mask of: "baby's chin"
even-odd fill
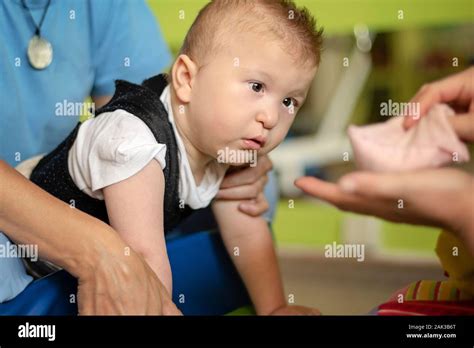
[[[255,150],[241,149],[237,149],[228,147],[224,147],[226,148],[218,149],[216,159],[218,163],[220,163],[232,166],[245,166],[249,165],[252,167],[256,166],[258,156],[260,155],[260,151]]]
[[[244,168],[249,166],[252,167],[256,167],[257,165],[257,160],[255,160],[250,162],[234,163],[226,163],[227,166],[234,167],[242,167]]]

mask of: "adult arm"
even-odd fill
[[[310,177],[299,178],[295,184],[306,193],[330,203],[342,210],[376,216],[390,221],[423,225],[445,228],[459,237],[474,256],[474,177],[462,171],[450,168],[442,168],[395,174],[360,172],[355,172],[342,177],[338,183],[331,183]],[[403,208],[399,208],[399,201],[403,200]]]
[[[128,256],[124,252],[126,245],[112,228],[106,224],[55,198],[26,179],[19,173],[4,162],[0,160],[0,229],[17,243],[38,245],[40,257],[47,259],[64,268],[78,279],[78,305],[80,314],[162,314],[162,304],[159,295],[162,285],[152,270],[141,257],[132,250]]]

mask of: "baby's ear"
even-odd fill
[[[189,103],[191,96],[191,90],[194,79],[197,73],[197,65],[192,61],[190,57],[184,54],[180,54],[173,65],[171,75],[172,73],[172,84],[175,91],[176,95],[180,102],[185,103]]]

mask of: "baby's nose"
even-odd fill
[[[277,123],[278,121],[278,113],[275,112],[270,110],[266,110],[268,111],[263,111],[258,113],[257,117],[257,121],[262,123],[264,127],[264,128],[269,129],[273,128]]]

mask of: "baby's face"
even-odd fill
[[[234,40],[197,73],[192,89],[191,101],[189,107],[193,131],[199,141],[198,148],[215,159],[219,152],[227,148],[231,150],[257,150],[258,155],[266,154],[282,142],[306,97],[310,86],[316,72],[316,67],[309,64],[302,66],[293,60],[291,51],[284,51],[277,41],[264,40],[253,34],[237,35]]]

